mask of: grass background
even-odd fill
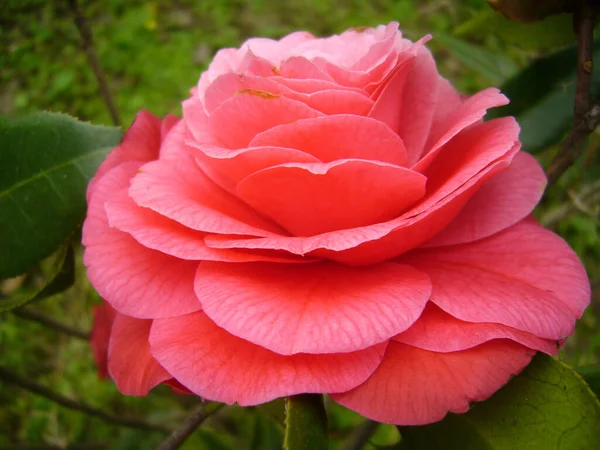
[[[483,0],[286,0],[177,0],[92,0],[80,2],[93,32],[97,50],[124,124],[129,124],[142,107],[160,116],[169,113],[180,114],[180,99],[185,98],[218,48],[239,46],[249,36],[279,37],[301,28],[320,36],[338,33],[352,26],[371,26],[398,20],[405,35],[415,40],[430,32],[434,38],[429,45],[436,57],[441,72],[466,94],[501,83],[537,57],[575,40],[563,16],[533,27],[514,24],[495,14]],[[0,11],[0,114],[24,113],[43,109],[66,112],[86,121],[109,124],[110,120],[64,0],[6,0]],[[0,315],[0,363],[58,392],[118,414],[141,417],[159,423],[176,426],[195,401],[192,397],[173,395],[168,388],[158,388],[145,398],[122,397],[111,382],[98,380],[88,344],[9,313]],[[50,401],[5,384],[0,384],[0,448],[61,448],[78,443],[85,448],[138,449],[152,448],[163,436],[159,433],[145,432],[109,425],[95,418],[60,407]],[[279,402],[247,411],[232,407],[220,413],[182,447],[191,449],[280,449],[282,411]],[[598,205],[589,205],[588,211],[575,210],[555,226],[583,259],[592,279],[600,278],[600,239],[598,233]],[[91,305],[99,302],[79,261],[77,284],[65,293],[34,304],[35,309],[86,331],[91,327]],[[563,352],[563,358],[573,366],[600,362],[599,310],[590,308]],[[571,170],[548,194],[537,214],[540,218],[567,203],[583,182],[578,170]],[[330,412],[330,427],[335,448],[351,436],[362,417],[332,404]],[[379,425],[368,449],[396,443],[399,437],[394,427]],[[552,151],[539,155],[543,163],[547,163]],[[592,138],[589,152],[595,151],[596,137]],[[4,282],[2,289],[7,292],[13,287]]]

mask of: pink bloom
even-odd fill
[[[530,155],[519,151],[518,126],[512,117],[482,122],[487,109],[508,103],[496,88],[463,99],[439,73],[423,39],[415,44],[402,37],[396,23],[319,40],[302,31],[279,40],[251,39],[239,49],[221,50],[183,105],[183,120],[168,117],[162,121],[142,111],[120,145],[108,157],[88,189],[89,211],[84,227],[85,261],[92,284],[116,312],[108,346],[108,371],[124,394],[142,395],[164,381],[211,400],[250,406],[297,393],[325,393],[341,404],[380,422],[414,425],[440,420],[448,412],[466,412],[470,402],[485,400],[528,364],[536,350],[556,355],[556,341],[568,336],[589,301],[589,282],[579,259],[562,239],[538,225],[529,215],[541,197],[546,181],[542,169]]]

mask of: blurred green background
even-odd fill
[[[483,0],[203,0],[92,0],[80,2],[93,33],[97,53],[105,71],[123,123],[127,126],[142,107],[160,116],[170,113],[180,115],[180,100],[185,98],[216,51],[223,47],[237,47],[249,36],[279,37],[302,28],[322,37],[355,26],[373,26],[397,19],[405,36],[415,40],[430,32],[434,38],[429,45],[438,60],[439,70],[466,94],[492,85],[500,86],[535,59],[575,42],[568,17],[558,16],[535,25],[522,25],[510,22],[492,11]],[[4,0],[0,13],[0,114],[24,113],[43,109],[65,112],[92,123],[111,123],[66,3],[62,0]],[[192,397],[175,395],[167,388],[158,388],[145,398],[122,397],[111,382],[98,380],[87,341],[66,335],[11,313],[0,314],[0,363],[60,393],[117,414],[138,417],[169,426],[176,426],[196,400]],[[100,420],[62,407],[46,399],[2,383],[0,387],[0,448],[62,448],[79,443],[81,448],[140,449],[153,448],[164,436],[159,432],[140,431],[108,424]],[[593,281],[600,278],[599,195],[579,204],[572,200],[598,177],[597,135],[593,135],[584,156],[550,191],[536,214],[568,240],[584,261]],[[220,411],[183,446],[188,449],[280,449],[282,434],[282,405],[277,403],[246,411],[233,406]],[[65,293],[36,303],[29,307],[87,332],[91,325],[91,306],[100,300],[86,280],[80,261],[76,285]],[[574,366],[600,362],[600,331],[598,327],[600,301],[597,297],[578,326],[577,332],[563,350],[563,359]],[[356,438],[357,424],[369,428],[361,417],[333,404],[329,415],[334,448],[342,448]],[[397,443],[399,434],[393,426],[380,425],[365,448],[373,449]],[[551,145],[536,154],[543,164],[549,163],[557,146]],[[4,296],[19,286],[20,279],[0,285]],[[36,274],[25,280],[32,286],[36,284]],[[572,105],[565,102],[561,107],[570,112]],[[39,278],[46,268],[39,267]]]

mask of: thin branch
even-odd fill
[[[360,426],[356,428],[352,434],[348,439],[348,443],[344,450],[362,450],[365,445],[369,442],[369,440],[379,425],[380,423],[369,420],[367,420],[360,425]]]
[[[89,340],[90,334],[69,325],[63,323],[40,313],[27,308],[20,308],[12,310],[13,314],[21,318],[39,323],[47,327],[68,335],[72,337],[84,340]]]
[[[122,418],[105,413],[104,411],[54,392],[35,382],[27,379],[5,367],[0,366],[0,380],[13,384],[33,393],[37,394],[65,407],[82,412],[100,419],[108,423],[121,426],[132,428],[169,433],[173,430],[166,427],[149,423],[140,419],[128,418]]]
[[[172,434],[154,449],[157,450],[174,450],[179,448],[184,442],[205,420],[225,405],[217,405],[212,411],[207,412],[204,405],[202,404],[193,411],[185,420],[182,425],[171,433]]]
[[[102,98],[108,109],[114,125],[121,126],[120,118],[106,79],[100,62],[95,50],[92,34],[85,17],[80,8],[77,0],[66,0],[73,15],[75,24],[78,29],[81,38],[82,44],[90,66],[97,80]]]
[[[9,446],[0,446],[0,450],[104,450],[108,448],[108,443],[93,442],[83,443],[78,443],[68,444],[65,446],[49,444],[39,444],[17,443],[10,444]]]
[[[587,213],[598,203],[600,203],[600,181],[595,182],[585,186],[580,192],[570,195],[570,201],[558,207],[547,212],[541,217],[541,224],[548,228],[553,228],[556,224],[576,211],[583,211]]]
[[[561,146],[555,158],[547,169],[548,183],[549,187],[575,162],[580,153],[586,139],[600,123],[600,101],[590,107],[590,91],[593,69],[593,60],[592,56],[593,44],[593,32],[597,5],[594,4],[596,0],[580,0],[579,6],[574,15],[574,26],[578,40],[577,82],[574,106],[574,121],[573,128]]]

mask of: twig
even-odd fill
[[[549,187],[576,161],[585,140],[600,123],[600,101],[590,107],[590,91],[593,68],[592,50],[593,44],[593,32],[597,5],[594,4],[595,0],[580,0],[579,6],[574,13],[574,26],[578,40],[577,82],[574,106],[574,121],[573,128],[561,146],[555,158],[547,169],[548,183]]]
[[[53,329],[73,337],[84,340],[89,340],[90,334],[71,326],[58,321],[52,318],[27,308],[20,308],[12,310],[12,313],[19,317],[28,320],[37,322],[45,326]]]
[[[166,427],[149,423],[139,419],[129,418],[122,418],[108,414],[101,410],[54,392],[35,382],[27,379],[5,367],[0,366],[0,380],[16,385],[24,389],[42,396],[54,402],[71,409],[83,412],[90,415],[112,424],[132,428],[170,433],[172,430]]]
[[[0,446],[0,450],[103,450],[108,448],[108,444],[97,442],[91,442],[87,443],[75,443],[64,446],[49,444],[39,444],[17,443],[10,444],[10,446]]]
[[[600,202],[600,181],[596,181],[596,182],[586,186],[579,192],[569,196],[571,197],[571,201],[549,211],[542,216],[541,221],[542,225],[548,228],[552,228],[560,221],[567,217],[573,212],[577,210],[582,210],[586,212],[597,203]]]
[[[75,24],[78,29],[85,52],[90,66],[97,80],[102,98],[108,109],[114,125],[121,126],[121,122],[100,62],[95,51],[92,34],[85,18],[78,4],[78,0],[66,0],[73,15]]]
[[[349,437],[347,446],[343,448],[346,450],[362,450],[364,446],[368,443],[370,438],[376,430],[379,425],[379,423],[370,420],[366,420],[366,421],[356,428],[350,437]]]
[[[209,417],[220,409],[223,405],[221,404],[208,413],[205,409],[205,405],[201,405],[194,410],[185,420],[181,426],[173,431],[170,436],[155,448],[155,450],[173,450],[178,449],[191,434]]]

